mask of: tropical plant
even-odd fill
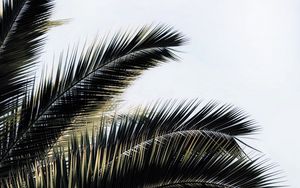
[[[144,71],[170,60],[176,60],[175,48],[185,43],[186,39],[180,33],[169,27],[161,25],[153,27],[145,26],[134,32],[117,33],[109,40],[95,40],[88,48],[70,50],[60,57],[57,69],[53,69],[49,75],[43,75],[39,81],[34,77],[47,32],[52,25],[49,19],[53,8],[53,0],[3,0],[0,18],[0,153],[0,163],[1,187],[273,187],[278,185],[277,172],[271,170],[272,165],[268,165],[259,157],[250,157],[243,148],[251,149],[239,137],[255,133],[258,128],[240,110],[228,105],[221,106],[214,103],[204,105],[196,100],[177,102],[173,100],[139,108],[126,114],[116,114],[112,116],[106,114],[106,106]],[[80,129],[88,124],[93,124],[93,128]],[[73,130],[81,130],[80,137]],[[62,139],[67,135],[72,137]],[[100,116],[95,121],[95,116]]]

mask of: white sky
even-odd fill
[[[57,55],[63,49],[79,41],[83,42],[86,38],[93,39],[97,33],[101,35],[115,30],[133,28],[146,24],[157,23],[165,23],[174,27],[185,34],[192,41],[186,46],[182,47],[181,61],[164,65],[146,72],[122,97],[127,100],[127,104],[136,104],[161,98],[197,98],[207,100],[213,99],[225,103],[231,103],[243,109],[262,126],[261,134],[255,136],[258,140],[255,144],[274,162],[278,164],[287,177],[289,186],[296,188],[298,183],[300,168],[299,162],[300,150],[299,142],[300,132],[298,117],[300,110],[300,50],[300,0],[188,0],[90,0],[82,1],[78,0],[66,1],[56,1],[55,18],[73,18],[72,22],[67,25],[56,28],[51,31],[47,47],[47,55],[43,58],[51,64],[53,53]]]

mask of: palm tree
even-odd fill
[[[75,48],[64,53],[57,62],[58,68],[51,71],[50,75],[42,76],[41,81],[37,83],[35,72],[47,32],[52,25],[49,20],[53,6],[52,0],[3,0],[0,18],[0,162],[1,187],[271,187],[278,186],[277,172],[271,170],[272,165],[268,165],[259,157],[250,157],[243,148],[251,149],[239,137],[253,134],[258,128],[239,110],[229,105],[219,105],[212,102],[205,105],[196,100],[177,102],[172,100],[138,108],[132,112],[110,116],[106,114],[106,106],[144,71],[169,61],[177,59],[175,48],[187,42],[183,35],[167,26],[159,25],[154,27],[145,26],[132,33],[118,33],[109,40],[97,40],[88,47],[82,50]],[[91,123],[95,127],[82,131],[79,137],[73,132]],[[102,116],[95,120],[93,116],[97,116],[102,111]],[[72,138],[60,139],[68,134]]]

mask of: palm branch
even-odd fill
[[[118,33],[109,41],[98,41],[94,43],[86,49],[79,52],[78,50],[68,51],[66,55],[60,58],[59,67],[56,72],[52,74],[50,78],[45,78],[39,85],[34,88],[30,97],[25,98],[19,113],[19,120],[15,124],[6,126],[10,131],[2,130],[0,143],[4,143],[1,148],[0,171],[5,173],[10,168],[21,165],[29,160],[43,155],[48,148],[52,146],[63,131],[74,128],[72,119],[87,116],[99,110],[110,99],[116,95],[121,93],[126,86],[143,71],[160,64],[170,59],[175,59],[172,48],[180,45],[185,41],[181,34],[165,26],[157,26],[155,27],[143,27],[135,33],[131,34],[127,32],[123,34]],[[76,121],[76,126],[80,126],[80,122]],[[9,142],[5,141],[9,138]]]
[[[10,121],[16,118],[13,114],[17,114],[20,106],[22,106],[22,99],[31,92],[28,88],[32,87],[34,79],[34,74],[33,70],[38,60],[38,56],[40,53],[45,40],[45,35],[47,26],[53,5],[51,0],[2,0],[1,5],[3,10],[0,16],[0,107],[1,105],[0,114],[0,122],[1,130],[4,124],[9,124],[7,116],[11,116]]]
[[[146,107],[141,116],[140,108],[131,114],[116,116],[110,124],[106,124],[105,118],[100,122],[101,126],[97,133],[92,132],[92,137],[85,133],[78,139],[72,137],[67,148],[67,152],[60,148],[55,148],[53,157],[41,161],[37,161],[34,166],[12,173],[11,178],[1,182],[4,188],[21,184],[27,187],[157,187],[246,187],[274,187],[278,185],[277,172],[272,169],[272,165],[258,157],[251,159],[247,156],[234,155],[234,148],[230,139],[224,139],[223,134],[234,137],[252,133],[255,127],[248,122],[240,112],[235,109],[219,108],[211,104],[206,105],[194,112],[194,108],[197,103],[185,102],[178,105],[167,103],[159,106]]]

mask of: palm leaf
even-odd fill
[[[3,43],[7,35],[12,29],[13,24],[17,17],[20,13],[20,11],[24,5],[25,1],[26,0],[11,0],[13,1],[7,0],[3,0],[4,1],[1,1],[0,24],[0,45],[2,46]]]
[[[128,152],[122,152],[128,146],[136,145],[134,140],[130,141],[121,139],[112,147],[111,141],[110,137],[117,135],[118,130],[112,128],[108,126],[101,128],[97,135],[90,140],[88,135],[83,135],[80,140],[72,138],[66,154],[56,149],[53,159],[49,158],[43,161],[37,162],[33,167],[33,171],[27,168],[17,172],[12,173],[11,177],[2,181],[2,187],[12,187],[18,184],[23,184],[24,187],[115,187],[205,187],[209,188],[216,187],[244,187],[248,188],[261,187],[274,187],[279,186],[279,181],[277,172],[271,170],[273,166],[267,164],[259,158],[255,158],[251,160],[243,157],[237,158],[225,152],[219,152],[218,148],[219,144],[211,140],[207,142],[205,135],[195,134],[179,134],[161,139],[154,139],[146,145],[138,145],[135,149]],[[140,142],[146,142],[148,139],[145,139]]]
[[[1,167],[0,171],[6,172],[8,168],[21,164],[42,155],[57,139],[63,131],[74,127],[73,119],[89,115],[96,111],[110,99],[116,95],[121,93],[127,85],[143,71],[155,66],[170,59],[175,59],[172,48],[180,45],[185,41],[182,35],[168,27],[164,26],[158,26],[153,28],[149,27],[144,27],[133,34],[117,34],[109,42],[103,41],[93,43],[90,47],[80,53],[76,50],[67,54],[65,58],[61,58],[57,72],[53,73],[51,79],[45,79],[35,90],[36,96],[23,103],[23,109],[20,114],[20,122],[16,130],[13,135],[5,135],[2,139],[9,138],[11,141],[4,147],[2,147],[3,154],[0,160]],[[76,126],[80,126],[80,123],[76,122]]]
[[[236,156],[243,155],[243,151],[240,146],[243,142],[238,142],[240,141],[239,137],[252,134],[256,132],[257,128],[249,118],[245,115],[240,110],[229,105],[219,105],[213,102],[203,105],[199,101],[195,100],[178,102],[171,100],[164,103],[157,103],[154,105],[150,105],[144,108],[140,107],[131,113],[113,118],[110,129],[114,130],[107,139],[111,145],[120,144],[120,141],[124,142],[135,143],[137,145],[148,144],[154,139],[163,139],[179,135],[186,135],[195,134],[207,137],[209,142],[213,141],[219,144],[220,148]],[[129,150],[135,147],[135,144],[126,149]],[[98,127],[102,127],[104,125],[98,125]],[[142,142],[141,140],[147,140]]]
[[[15,130],[12,126],[16,124],[15,120],[19,118],[19,109],[26,94],[28,97],[31,93],[30,90],[32,87],[34,79],[34,74],[33,69],[44,42],[46,29],[53,5],[51,4],[52,0],[3,0],[1,5],[3,9],[0,18],[0,107],[0,124],[1,138],[3,135],[3,131]],[[3,151],[1,145],[0,147],[0,155]],[[14,134],[13,132],[9,134]]]
[[[100,135],[104,135],[101,142],[108,142],[110,150],[114,150],[117,145],[122,145],[121,152],[126,153],[133,151],[138,147],[146,147],[155,140],[165,140],[173,137],[190,136],[201,137],[203,145],[212,143],[216,144],[212,147],[207,147],[209,149],[227,153],[237,157],[244,157],[244,150],[239,146],[245,142],[240,142],[239,137],[255,133],[257,127],[253,125],[253,121],[249,119],[238,109],[228,105],[219,105],[213,102],[203,105],[196,100],[177,102],[174,99],[167,102],[150,105],[144,108],[140,107],[128,114],[116,115],[112,118],[105,115],[101,119],[99,125],[94,122],[92,131],[97,130],[100,126]],[[66,147],[69,136],[64,137],[68,139],[62,139],[55,147]],[[109,135],[105,132],[109,129]],[[82,130],[78,132],[83,133]]]

